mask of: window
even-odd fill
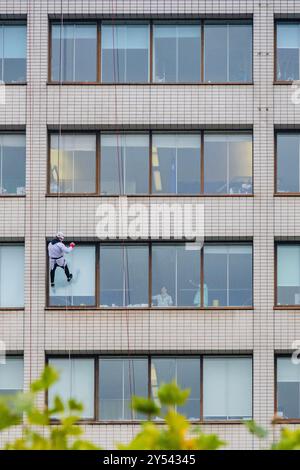
[[[204,379],[203,389],[204,401],[203,399],[204,417],[205,420],[230,420],[251,419],[252,415],[252,362],[251,358],[245,357],[226,357],[222,358],[218,357],[205,357],[203,361],[203,381]]]
[[[252,194],[252,135],[241,133],[211,133],[209,132],[204,134],[204,193],[211,194]]]
[[[216,307],[223,306],[252,306],[252,246],[239,244],[231,245],[209,244],[204,247],[204,285],[207,292],[207,297],[208,305]]]
[[[186,306],[198,307],[201,303],[200,282],[200,250],[187,250],[185,244],[177,245],[157,244],[153,244],[152,249],[152,306],[159,307]]]
[[[7,356],[4,364],[0,362],[0,396],[7,396],[12,395],[23,390],[23,358],[16,356]]]
[[[97,78],[97,24],[77,24],[70,23],[66,24],[52,24],[52,81],[77,82],[96,82]]]
[[[183,389],[189,389],[189,396],[185,404],[181,406],[176,406],[177,411],[193,421],[236,420],[252,419],[252,358],[248,356],[210,356],[190,355],[180,356],[158,355],[108,356],[90,355],[92,356],[49,358],[48,363],[59,371],[60,377],[59,381],[49,390],[48,399],[48,407],[53,406],[55,396],[59,395],[66,401],[72,398],[84,404],[84,412],[81,418],[99,421],[122,421],[145,420],[146,416],[131,409],[132,396],[151,397],[154,401],[158,401],[158,389],[162,384],[174,381]],[[0,364],[0,394],[2,382],[1,368]],[[158,417],[153,419],[162,419]]]
[[[299,73],[300,62],[299,58],[300,50],[300,23],[295,23],[281,22],[277,24],[277,70],[276,72],[278,81],[288,81],[299,80],[300,76]]]
[[[291,357],[279,357],[277,360],[277,415],[282,418],[287,419],[300,419],[300,366],[293,363]]]
[[[156,401],[158,395],[157,393],[160,386],[164,383],[169,383],[175,380],[181,389],[190,389],[190,394],[184,406],[177,407],[178,412],[183,414],[188,418],[192,420],[200,420],[200,359],[191,357],[153,357],[151,364],[151,388],[152,396]]]
[[[224,83],[228,82],[235,83],[252,82],[252,24],[249,22],[238,22],[234,21],[226,22],[217,21],[219,22],[206,21],[204,25],[204,80],[207,82]]]
[[[51,135],[50,168],[50,193],[64,193],[68,194],[83,193],[96,193],[96,135],[80,134],[68,134],[58,135]]]
[[[144,194],[149,193],[149,135],[143,135],[123,134],[119,135],[107,134],[102,134],[101,139],[101,194]]]
[[[55,396],[60,396],[65,401],[71,400],[71,398],[83,404],[84,408],[82,418],[94,418],[94,359],[80,358],[53,358],[49,360],[49,364],[55,368],[60,374],[59,380],[49,389],[49,407],[53,407]]]
[[[154,43],[154,70],[153,74],[155,82],[163,83],[172,82],[200,82],[200,73],[201,43],[200,36],[201,32],[200,25],[168,24],[169,25],[155,24],[153,29]]]
[[[25,82],[26,80],[26,26],[19,24],[1,24],[0,29],[0,80],[6,83],[10,83]]]
[[[132,396],[148,397],[148,363],[147,358],[138,358],[130,359],[119,357],[121,358],[101,358],[99,361],[99,392],[100,396],[99,405],[99,414],[101,420],[122,420],[145,419],[144,416],[131,409],[131,404]]]
[[[0,195],[25,195],[25,179],[26,145],[26,138],[24,134],[0,134]]]
[[[195,194],[200,192],[200,135],[186,134],[154,134],[152,148],[152,193],[157,194]]]
[[[24,246],[16,245],[0,244],[0,308],[19,308],[24,307]]]
[[[300,133],[277,133],[277,192],[282,193],[300,193]]]
[[[65,256],[71,273],[73,274],[72,282],[68,283],[64,270],[58,267],[55,274],[55,286],[53,289],[49,284],[50,300],[50,306],[93,306],[96,304],[95,287],[95,246],[89,245],[80,245],[72,252]]]
[[[145,83],[149,81],[149,24],[102,24],[102,38],[101,42],[102,46],[102,82],[107,83]]]
[[[300,244],[279,244],[277,247],[277,305],[300,305]]]
[[[145,307],[149,306],[148,276],[148,262],[149,254],[147,245],[133,245],[129,244],[121,245],[113,244],[115,245],[102,245],[100,249],[100,303],[102,307]]]

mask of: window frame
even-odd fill
[[[288,85],[293,83],[293,80],[278,80],[277,77],[278,56],[277,53],[277,42],[278,25],[281,23],[299,24],[299,28],[300,26],[300,18],[282,18],[278,19],[275,19],[274,24],[274,75],[273,79],[275,85]],[[298,81],[300,78],[300,47],[299,50],[299,77]]]
[[[171,245],[186,244],[181,240],[144,240],[140,241],[134,240],[110,240],[99,241],[80,241],[78,246],[87,245],[94,246],[96,259],[95,266],[95,305],[80,306],[67,306],[68,310],[72,311],[86,311],[90,310],[97,311],[153,311],[185,311],[189,310],[194,311],[230,311],[234,310],[247,311],[254,311],[253,278],[254,274],[253,263],[254,255],[253,240],[248,240],[243,242],[239,242],[228,240],[219,240],[216,244],[224,245],[247,245],[251,246],[252,252],[252,305],[246,306],[203,306],[204,300],[203,293],[204,287],[204,251],[202,247],[200,257],[200,282],[201,306],[176,306],[162,307],[152,306],[152,245]],[[121,246],[124,245],[142,245],[147,246],[148,252],[148,306],[144,307],[139,307],[117,306],[113,307],[100,305],[100,258],[101,246],[106,245],[112,245]],[[64,310],[65,306],[58,306],[50,305],[50,296],[49,275],[50,277],[49,259],[47,249],[48,244],[51,239],[46,239],[45,254],[47,258],[46,267],[46,310]],[[207,240],[203,245],[215,244],[216,242]],[[65,243],[69,242],[66,239]]]
[[[300,424],[300,418],[284,418],[277,415],[278,409],[278,380],[277,382],[278,376],[278,359],[285,358],[291,358],[293,350],[291,353],[285,353],[287,352],[282,353],[278,352],[275,351],[274,356],[274,396],[273,394],[274,402],[274,423],[277,424],[283,423],[288,424],[286,423],[293,424]]]
[[[26,30],[26,46],[25,44],[26,52],[26,65],[25,76],[26,74],[25,80],[18,82],[5,82],[5,86],[22,86],[27,85],[27,81],[28,79],[27,75],[28,59],[28,46],[27,48],[28,40],[28,35],[27,20],[26,16],[20,15],[15,18],[13,17],[9,19],[5,20],[2,19],[0,22],[0,26],[25,26]],[[1,56],[0,59],[1,61]]]
[[[285,305],[279,305],[278,302],[278,246],[283,245],[296,245],[300,247],[300,241],[294,240],[275,240],[274,245],[274,305],[273,309],[276,310],[300,310],[300,304],[298,305],[293,305],[289,304]]]
[[[110,19],[102,19],[96,18],[84,19],[69,18],[64,21],[64,25],[81,23],[97,25],[96,82],[66,81],[58,81],[52,80],[52,25],[61,23],[56,19],[49,19],[48,46],[48,79],[47,83],[50,85],[85,85],[118,86],[145,86],[149,85],[154,86],[175,86],[188,85],[193,86],[203,85],[207,86],[222,85],[253,85],[254,59],[254,52],[253,15],[244,15],[241,17],[235,17],[228,18],[224,17],[209,16],[205,17],[188,17],[184,19],[175,20],[171,18],[151,18],[147,17],[143,19],[130,17],[116,18],[116,24],[128,23],[139,24],[149,24],[149,80],[146,82],[112,82],[110,83],[102,82],[102,53],[101,42],[102,38],[101,29],[102,23],[109,24],[114,22]],[[251,45],[252,49],[252,59],[251,70],[252,80],[243,82],[211,82],[204,81],[204,26],[206,21],[223,21],[241,23],[250,22],[252,29],[252,41]],[[200,80],[195,82],[186,81],[182,82],[154,82],[154,39],[153,26],[156,24],[166,25],[187,24],[190,22],[199,25],[201,42],[200,47]]]
[[[299,192],[279,192],[278,189],[278,153],[278,135],[282,134],[287,135],[298,135],[299,137],[299,159],[300,157],[300,128],[299,130],[291,129],[275,129],[274,134],[274,196],[279,197],[299,197],[300,195],[300,174],[299,177]],[[281,84],[285,84],[290,82],[284,82]],[[300,19],[299,21],[299,26],[300,24]]]
[[[52,197],[68,198],[71,197],[86,197],[115,198],[119,196],[124,196],[132,198],[158,198],[165,197],[169,198],[178,197],[189,197],[204,198],[208,197],[225,198],[253,198],[255,193],[254,168],[254,142],[253,129],[248,128],[235,130],[225,129],[181,129],[176,130],[164,129],[152,129],[146,128],[137,130],[127,129],[118,130],[92,129],[88,129],[77,131],[65,129],[61,130],[61,135],[70,134],[82,135],[89,134],[96,136],[96,186],[95,184],[96,192],[92,193],[77,193],[51,192],[50,186],[51,184],[51,135],[59,135],[59,130],[48,130],[47,159],[47,182],[46,197]],[[252,192],[245,194],[233,194],[225,193],[221,194],[215,193],[204,193],[204,162],[205,158],[204,151],[204,135],[213,133],[236,134],[250,134],[252,145],[252,160],[251,164],[252,174]],[[117,133],[123,135],[147,135],[149,138],[149,149],[148,158],[149,162],[148,169],[148,193],[136,193],[120,194],[116,193],[106,194],[102,194],[101,189],[101,141],[102,135],[113,135]],[[152,166],[153,156],[153,135],[173,135],[175,134],[180,135],[195,135],[200,137],[200,149],[199,154],[200,164],[199,166],[200,170],[199,181],[200,191],[196,193],[156,193],[152,191],[153,170]]]
[[[15,352],[11,351],[7,351],[6,354],[6,358],[9,359],[20,359],[22,360],[23,372],[22,382],[23,386],[22,389],[18,390],[16,390],[17,393],[25,391],[24,390],[24,356],[23,352],[17,351]],[[1,364],[0,366],[1,368]]]
[[[27,190],[26,183],[27,183],[26,178],[26,168],[27,154],[27,150],[26,141],[25,142],[25,173],[24,177],[25,185],[25,194],[4,194],[0,193],[0,198],[26,198],[26,188]],[[0,135],[24,135],[25,139],[26,139],[26,130],[22,128],[19,130],[12,130],[8,129],[7,131],[4,130],[0,131]],[[14,83],[11,85],[19,85],[19,83]],[[5,86],[9,85],[11,84],[5,84]]]
[[[3,240],[5,241],[0,241],[0,247],[4,245],[13,246],[23,246],[24,248],[24,257],[25,255],[25,241],[22,239],[18,239],[15,241],[11,241]],[[9,311],[7,312],[21,311],[25,311],[25,270],[24,272],[24,306],[22,307],[0,307],[0,312]],[[20,197],[25,197],[23,196],[22,196]]]
[[[133,354],[115,353],[116,354],[108,353],[109,354],[102,353],[98,354],[94,353],[76,353],[69,355],[65,353],[57,354],[46,354],[45,362],[48,366],[51,359],[77,359],[79,358],[94,359],[94,419],[83,418],[79,420],[79,424],[97,424],[101,425],[114,424],[126,425],[141,424],[145,420],[132,419],[134,420],[101,420],[99,407],[100,391],[99,383],[100,377],[100,360],[106,358],[125,359],[132,360],[138,358],[147,359],[147,365],[148,398],[151,398],[151,366],[152,358],[171,358],[169,359],[185,358],[198,359],[200,368],[200,395],[199,399],[200,405],[200,416],[199,420],[188,420],[192,424],[212,425],[210,424],[222,425],[243,424],[248,421],[247,419],[217,420],[205,420],[203,414],[204,405],[203,389],[204,381],[203,366],[204,358],[246,358],[251,359],[252,371],[252,386],[251,393],[252,417],[254,409],[253,405],[254,393],[254,364],[252,351],[247,351],[240,354],[208,354],[187,353],[169,354],[156,352],[150,353],[149,352]],[[49,392],[46,391],[44,397],[45,406],[48,407],[49,403]],[[50,424],[57,425],[59,419],[52,418]],[[153,422],[163,423],[163,420],[158,421],[153,418]]]

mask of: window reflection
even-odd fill
[[[52,25],[52,80],[56,81],[75,82],[95,82],[97,78],[97,24],[71,24],[56,24]]]
[[[277,23],[277,80],[282,81],[290,81],[299,79],[299,69],[300,63],[299,59],[300,47],[300,23]]]
[[[156,24],[153,29],[154,43],[154,81],[163,83],[166,82],[200,82],[200,58],[201,54],[200,47],[200,25],[160,25]]]
[[[149,191],[149,135],[144,135],[122,134],[123,135],[102,134],[101,139],[101,194],[147,194]]]
[[[296,244],[280,244],[277,248],[277,303],[280,305],[300,305],[300,245]]]
[[[204,73],[205,81],[210,82],[219,82],[223,83],[230,82],[252,82],[252,23],[228,22],[214,22],[206,21],[204,27]]]
[[[0,74],[1,80],[7,83],[22,82],[26,82],[26,25],[0,25]]]
[[[204,247],[204,282],[207,286],[208,296],[208,305],[213,307],[224,306],[252,306],[252,247],[248,245],[225,245],[209,244]]]
[[[55,193],[96,193],[96,135],[65,134],[63,135],[51,135],[51,169],[50,192]]]
[[[296,193],[300,191],[300,134],[296,133],[281,133],[277,135],[277,192],[287,193],[292,192]]]
[[[20,308],[24,307],[24,267],[25,261],[24,250],[24,246],[18,245],[0,244],[0,308]]]
[[[187,250],[185,245],[180,245],[154,244],[152,247],[152,305],[158,307],[185,306],[199,307],[201,303],[200,280],[200,250]]]
[[[8,396],[13,395],[23,390],[23,358],[16,356],[6,356],[5,363],[0,362],[0,396]]]
[[[188,134],[154,134],[152,141],[152,192],[159,194],[195,194],[200,192],[200,145],[201,147],[200,135]]]
[[[205,133],[204,138],[204,192],[214,194],[252,194],[252,136],[249,134],[235,133]]]
[[[99,393],[100,397],[99,404],[99,410],[100,420],[124,420],[145,419],[145,416],[137,412],[131,408],[131,404],[132,396],[148,397],[148,362],[147,358],[142,358],[126,359],[121,358],[101,358],[99,361]]]
[[[26,148],[26,136],[23,134],[0,134],[0,195],[11,195],[9,194],[21,195],[25,195],[25,182]]]
[[[188,419],[195,420],[200,418],[200,358],[182,357],[153,357],[151,361],[151,393],[152,397],[155,401],[158,400],[158,388],[164,383],[170,383],[175,381],[181,389],[189,389],[190,393],[186,403],[182,406],[176,406],[176,410],[180,413],[184,414]]]
[[[277,359],[277,416],[284,419],[300,419],[300,365],[292,362],[291,357],[282,357]]]
[[[102,38],[101,42],[102,48],[102,81],[106,83],[113,83],[148,82],[149,78],[149,24],[102,24]]]
[[[102,307],[145,307],[149,306],[148,295],[148,258],[149,254],[147,245],[130,245],[132,244],[118,245],[102,245],[100,251],[100,303]]]

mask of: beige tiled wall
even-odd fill
[[[200,352],[253,352],[253,400],[254,418],[270,430],[270,441],[279,431],[270,425],[274,410],[274,350],[291,350],[291,344],[300,334],[300,320],[298,311],[274,311],[274,237],[300,237],[299,202],[297,198],[274,198],[274,126],[296,127],[300,125],[300,108],[291,104],[289,86],[274,85],[274,15],[300,14],[300,2],[288,0],[125,0],[70,0],[62,2],[64,18],[96,16],[141,15],[152,17],[223,15],[253,15],[254,49],[254,85],[218,86],[203,85],[183,86],[59,86],[47,84],[48,56],[48,16],[60,18],[61,0],[0,0],[0,17],[27,15],[28,33],[28,58],[27,85],[6,86],[6,106],[0,105],[0,129],[27,128],[27,198],[6,198],[0,200],[0,239],[25,238],[25,312],[0,312],[0,339],[4,339],[10,351],[24,351],[25,367],[24,386],[38,376],[44,365],[45,352],[126,352],[129,346],[131,351]],[[105,200],[98,198],[45,198],[47,175],[47,127],[56,128],[60,125],[69,129],[144,128],[254,128],[254,198],[203,198],[205,209],[205,233],[206,237],[254,239],[254,311],[194,311],[152,312],[56,311],[46,310],[46,269],[45,240],[60,228],[71,238],[94,237],[95,208]],[[105,447],[113,447],[113,442],[128,440],[137,430],[136,426],[118,424],[86,426],[87,436]],[[251,449],[261,446],[240,424],[211,425],[205,425],[205,430],[219,433],[232,448]],[[13,430],[10,435],[15,436],[20,430]]]

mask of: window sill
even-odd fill
[[[300,419],[281,418],[279,418],[275,417],[272,422],[272,424],[300,424]]]
[[[19,195],[17,194],[0,194],[0,198],[25,198],[26,196],[26,194]]]
[[[80,425],[97,425],[95,426],[104,425],[140,425],[148,421],[146,420],[104,420],[82,419],[75,424]],[[197,420],[188,420],[190,424],[195,425],[226,425],[243,425],[249,420],[217,420],[213,421]],[[164,426],[165,424],[164,420],[151,420],[154,424]],[[61,421],[53,419],[50,421],[50,425],[55,425],[57,426]]]
[[[172,311],[176,312],[187,311],[199,311],[203,312],[212,311],[254,311],[254,306],[236,307],[237,306],[231,307],[222,306],[218,307],[155,307],[111,307],[85,306],[48,306],[44,308],[47,311],[95,311],[99,312],[114,311],[130,311],[134,312],[145,311],[160,311]]]
[[[164,198],[162,197],[169,198],[213,198],[211,197],[218,198],[249,198],[253,198],[255,194],[212,194],[167,194],[169,193],[161,194],[123,194],[109,194],[83,193],[47,193],[45,197],[56,198],[76,198],[80,197],[97,198],[116,198],[121,197],[138,198],[136,197],[145,198]]]
[[[294,82],[294,80],[290,81],[278,81],[274,80],[273,83],[273,85],[292,85]]]
[[[296,193],[290,192],[285,193],[281,192],[282,193],[275,192],[274,195],[274,197],[300,197],[300,192]]]
[[[277,305],[273,307],[273,310],[300,310],[300,305],[285,305],[287,306],[281,305]]]
[[[23,311],[24,313],[25,307],[0,307],[0,313],[10,312],[15,311]]]
[[[255,82],[127,82],[110,83],[100,82],[64,82],[48,81],[46,85],[53,86],[85,86],[83,85],[92,86],[107,86],[111,87],[122,86],[160,86],[158,87],[165,86],[203,86],[240,86],[244,85],[249,86],[253,86]]]
[[[27,84],[27,82],[7,82],[3,84],[6,86],[26,86]]]

